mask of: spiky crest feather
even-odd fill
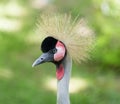
[[[55,14],[49,15],[43,14],[39,17],[41,17],[41,19],[38,24],[37,31],[42,37],[43,39],[48,36],[51,36],[63,42],[65,45],[71,57],[74,61],[80,62],[85,60],[88,56],[89,51],[90,51],[92,46],[93,46],[94,35],[91,29],[89,28],[88,27],[83,19],[78,20],[78,18],[77,18],[73,20],[71,17],[71,15],[63,14]]]

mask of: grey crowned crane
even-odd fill
[[[55,14],[53,15],[43,15],[42,14],[40,23],[38,24],[38,28],[37,32],[43,37],[43,40],[41,44],[41,51],[44,53],[37,59],[36,59],[32,66],[34,66],[33,67],[42,63],[49,62],[51,62],[55,64],[56,65],[56,69],[57,87],[57,104],[70,104],[69,93],[69,82],[71,74],[72,64],[72,60],[73,60],[79,63],[82,61],[84,61],[88,56],[88,54],[91,49],[91,47],[93,43],[94,37],[93,32],[89,29],[84,20],[77,20],[79,19],[72,20],[71,16],[66,14],[64,15]]]

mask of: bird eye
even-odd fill
[[[57,50],[55,47],[52,51],[54,55],[57,51]]]

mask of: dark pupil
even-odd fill
[[[55,47],[52,51],[54,55],[57,51],[57,50]]]

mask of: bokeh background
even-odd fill
[[[92,28],[96,35],[96,40],[94,49],[90,55],[91,59],[86,62],[79,64],[79,65],[74,63],[73,66],[70,88],[71,104],[120,104],[120,0],[0,0],[0,104],[56,104],[56,88],[55,67],[53,64],[47,63],[33,69],[31,66],[33,62],[41,53],[39,48],[40,46],[40,40],[35,32],[37,22],[38,22],[40,14],[46,11],[52,12],[67,13],[71,13],[74,18],[79,14],[79,18],[85,18],[87,21],[89,26]]]

